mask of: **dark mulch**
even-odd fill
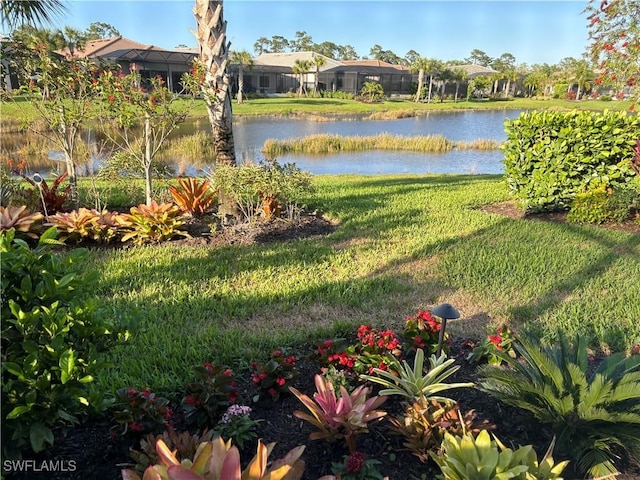
[[[122,466],[130,462],[129,449],[138,447],[138,440],[127,438],[111,439],[109,432],[109,419],[94,419],[69,431],[65,438],[59,431],[54,447],[35,457],[35,465],[41,469],[45,460],[57,461],[57,469],[66,468],[64,473],[34,472],[7,475],[7,479],[31,480],[94,479],[103,480],[119,479]],[[297,445],[307,445],[303,458],[306,462],[305,479],[312,480],[331,473],[331,462],[339,462],[347,452],[343,445],[308,439],[312,429],[309,425],[293,416],[293,411],[303,407],[295,397],[287,396],[276,402],[262,401],[252,405],[254,418],[264,420],[259,427],[259,436],[268,442],[278,442],[270,459],[279,458]],[[337,226],[320,215],[307,215],[295,224],[279,221],[242,225],[210,231],[200,224],[193,224],[188,227],[193,238],[174,241],[176,244],[218,246],[292,240],[322,236],[332,232]],[[448,395],[457,400],[463,412],[474,408],[479,419],[486,419],[496,425],[495,433],[506,445],[514,448],[520,445],[532,444],[541,457],[551,440],[551,434],[534,421],[526,412],[504,405],[476,389],[458,389]],[[370,433],[359,438],[358,448],[369,457],[380,461],[379,470],[392,480],[433,479],[439,471],[432,462],[423,463],[403,448],[401,437],[388,434],[387,421],[383,420],[372,427]],[[456,358],[460,369],[451,380],[457,382],[477,382],[476,366],[465,361],[461,340],[453,341],[450,355]],[[294,385],[308,395],[314,392],[313,377],[318,371],[318,364],[302,358],[298,365],[300,375]],[[525,218],[512,202],[481,207],[485,211],[515,218]],[[565,221],[564,213],[526,216],[526,220]],[[617,477],[625,480],[640,479],[640,469],[635,466],[624,466],[624,475]],[[248,404],[254,392],[248,379],[240,379],[242,396]],[[383,406],[391,415],[399,412],[400,402],[394,398]],[[243,461],[247,462],[254,454],[255,444],[243,451]],[[631,224],[623,226],[625,230],[640,233],[640,225]],[[300,358],[311,352],[312,346],[306,346],[297,352]],[[576,478],[567,470],[564,478]],[[182,424],[178,413],[177,428]]]

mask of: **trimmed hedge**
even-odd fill
[[[507,140],[503,146],[505,171],[510,191],[516,196],[527,212],[568,210],[575,195],[585,191],[593,181],[612,187],[630,185],[636,175],[630,165],[634,146],[640,135],[640,117],[624,112],[600,112],[574,111],[568,112],[537,111],[520,114],[519,118],[505,121]]]

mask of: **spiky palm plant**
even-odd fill
[[[580,336],[571,344],[562,335],[557,343],[551,347],[542,345],[539,340],[529,337],[521,337],[514,345],[522,361],[503,355],[508,367],[485,365],[478,370],[482,378],[479,388],[506,403],[530,411],[541,423],[549,425],[556,435],[558,451],[575,461],[578,470],[588,473],[594,477],[609,476],[617,471],[614,462],[619,453],[626,452],[630,459],[640,460],[640,355],[625,357],[621,353],[610,356],[601,363],[593,373],[589,373],[589,367],[586,343]]]

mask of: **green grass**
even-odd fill
[[[443,111],[473,109],[557,109],[570,110],[574,109],[589,110],[627,110],[633,102],[627,101],[604,101],[596,100],[572,101],[561,99],[548,99],[516,98],[505,101],[452,101],[425,103],[415,103],[409,100],[388,100],[383,102],[370,104],[353,100],[325,98],[272,97],[247,100],[242,104],[233,103],[233,115],[244,116],[267,115],[285,116],[301,114],[311,114],[370,115],[378,113],[370,118],[401,118],[431,111]],[[18,101],[1,101],[0,106],[3,131],[12,130],[26,117],[34,116],[33,106],[20,97]],[[191,113],[192,116],[207,116],[205,101],[197,101]]]
[[[317,176],[318,193],[307,201],[310,209],[318,209],[340,224],[335,232],[323,238],[248,246],[241,245],[213,248],[165,245],[92,251],[87,266],[102,272],[98,293],[109,309],[122,315],[136,308],[141,314],[140,328],[128,343],[113,350],[109,358],[118,367],[102,375],[98,381],[109,388],[149,386],[167,394],[178,391],[191,376],[191,366],[207,361],[243,368],[253,359],[261,360],[274,347],[299,347],[329,337],[355,331],[360,322],[399,329],[407,315],[440,302],[449,301],[462,312],[462,320],[450,324],[453,333],[478,338],[484,335],[487,323],[538,330],[550,338],[560,329],[583,334],[594,348],[622,350],[640,341],[640,236],[601,228],[518,220],[485,213],[475,207],[508,198],[502,177],[453,175],[438,176],[412,175],[404,176]]]

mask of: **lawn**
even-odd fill
[[[317,210],[339,225],[335,231],[327,236],[289,242],[217,247],[187,247],[176,244],[92,250],[86,265],[102,272],[97,293],[112,313],[125,316],[135,309],[140,313],[140,325],[129,342],[110,351],[110,360],[118,367],[104,372],[97,381],[107,388],[151,386],[156,392],[170,394],[182,389],[194,366],[205,361],[228,364],[239,370],[275,347],[294,347],[337,335],[352,334],[361,323],[398,329],[406,317],[440,302],[450,302],[461,311],[462,319],[451,324],[451,331],[460,336],[479,338],[485,335],[487,325],[508,324],[514,328],[536,330],[551,338],[560,330],[585,336],[594,349],[624,350],[640,341],[640,236],[604,228],[508,218],[483,212],[475,207],[509,199],[502,176],[414,175],[406,176],[316,176],[318,192],[306,201],[310,211]]]

